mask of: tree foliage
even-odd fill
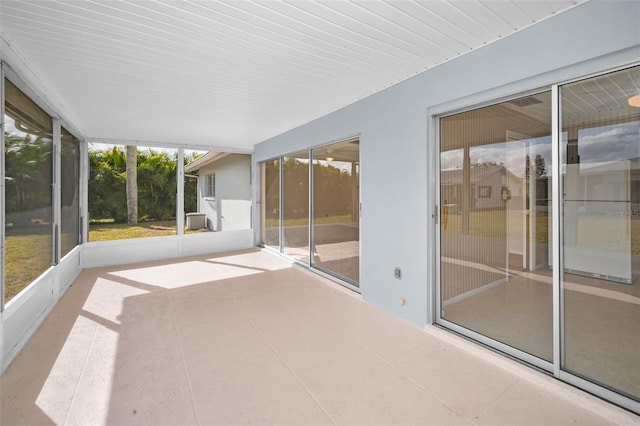
[[[540,154],[537,154],[534,161],[534,167],[536,176],[539,177],[545,176],[547,174],[545,160]]]
[[[348,171],[323,162],[313,163],[314,189],[314,217],[319,217],[352,214],[352,203],[354,195],[354,178]],[[285,157],[283,161],[283,214],[286,219],[308,218],[309,212],[309,163],[290,157]],[[275,161],[266,164],[266,202],[270,207],[279,205],[279,192],[278,188],[279,164]],[[278,211],[267,212],[267,218],[278,218]]]
[[[168,220],[175,217],[176,207],[177,181],[177,154],[157,151],[152,149],[137,150],[137,171],[138,215],[140,220]],[[89,190],[89,210],[91,219],[113,219],[118,223],[127,223],[126,172],[126,153],[120,148],[115,146],[107,150],[93,150],[89,152],[90,175]],[[185,211],[195,211],[196,199],[188,195],[196,192],[196,181],[192,179],[185,179]],[[192,161],[191,157],[185,155],[185,163]]]
[[[51,206],[52,194],[51,190],[52,176],[52,144],[51,139],[38,137],[15,135],[5,131],[5,210],[8,215],[40,209],[45,209]],[[13,221],[19,219],[19,215],[12,216]],[[41,218],[47,221],[51,218]]]

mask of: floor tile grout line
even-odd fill
[[[282,363],[290,372],[307,393],[334,425],[338,424],[335,420],[321,403],[295,372],[288,364],[276,349],[268,338],[266,337],[255,323],[239,305],[233,296],[231,299],[238,309],[266,343]]]
[[[65,425],[68,424],[69,418],[73,408],[78,392],[79,387],[88,365],[88,361],[93,350],[95,341],[101,325],[96,322],[93,336],[83,363],[83,365],[75,387],[71,401],[63,424]],[[109,285],[109,290],[102,305],[103,310],[107,305],[109,300],[113,292],[113,286]]]
[[[376,352],[355,339],[344,330],[330,322],[328,322],[329,327],[333,328],[365,351],[369,353],[382,362],[376,368],[381,365],[385,365],[415,385],[425,393],[433,397],[445,407],[450,410],[463,419],[468,422],[475,425],[475,423],[464,416],[456,410],[451,407],[444,401],[435,394],[429,391],[423,386],[412,378],[388,362],[386,358]],[[305,309],[316,316],[318,319],[325,320],[327,319],[314,310],[309,307],[296,296],[294,296]],[[406,351],[393,357],[395,358],[411,351],[421,346],[421,344],[413,346]]]
[[[445,407],[450,410],[461,418],[473,425],[477,424],[471,420],[467,419],[464,415],[460,413],[455,409],[451,407],[436,394],[433,393],[428,390],[422,385],[411,377],[403,372],[399,369],[385,360],[383,358],[383,363],[397,373],[414,384],[427,394],[431,396],[437,400]]]
[[[189,395],[192,403],[196,424],[199,425],[201,424],[195,400],[192,384],[187,366],[186,361],[184,350],[175,318],[174,311],[171,301],[171,298],[168,291],[165,291],[168,303],[172,321],[178,342],[178,346],[180,350],[181,358],[189,392]]]
[[[505,388],[505,389],[493,398],[485,405],[483,409],[479,410],[477,414],[479,416],[485,412],[488,408],[494,404],[511,390],[517,384],[523,379],[517,378]]]

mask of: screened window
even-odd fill
[[[172,235],[176,234],[177,170],[177,149],[101,144],[90,144],[89,149],[90,178],[89,183],[89,241],[117,240]]]
[[[53,262],[52,189],[53,177],[52,146],[53,128],[52,118],[26,95],[7,79],[5,79],[5,145],[4,149],[5,165],[5,302],[10,300],[50,267]]]
[[[76,138],[63,127],[61,130],[61,212],[60,219],[61,239],[60,243],[61,251],[60,257],[64,256],[76,246],[80,243],[80,222],[79,199],[80,169],[80,149],[79,140]]]

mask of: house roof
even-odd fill
[[[470,179],[472,183],[482,182],[491,176],[497,173],[508,176],[509,179],[523,180],[510,171],[503,165],[490,164],[490,165],[482,164],[484,165],[473,165],[470,170]],[[463,169],[449,169],[441,171],[441,184],[446,185],[463,184]]]
[[[0,27],[2,59],[39,91],[69,125],[90,141],[146,144],[167,143],[246,153],[257,143],[308,122],[433,67],[481,47],[580,4],[582,0],[520,1],[327,1],[266,2],[258,1],[72,1],[4,0],[0,3]]]
[[[190,173],[200,169],[203,167],[221,159],[231,154],[228,153],[224,153],[211,151],[199,157],[185,166],[185,173]]]

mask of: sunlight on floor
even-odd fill
[[[0,379],[3,391],[1,424],[23,425],[42,424],[178,424],[399,424],[515,424],[526,419],[529,424],[566,423],[628,423],[631,415],[569,386],[434,327],[428,333],[387,314],[280,257],[257,249],[238,253],[84,270],[19,356]]]

